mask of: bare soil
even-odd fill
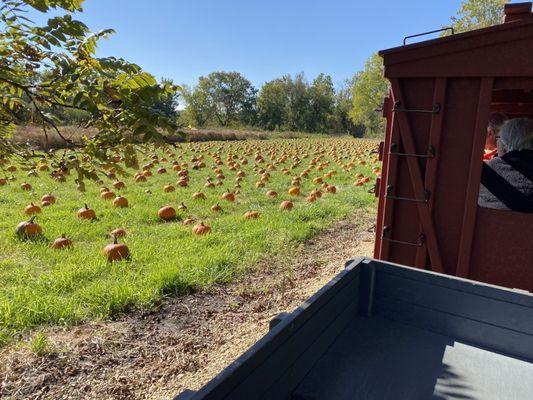
[[[330,228],[295,249],[289,257],[283,256],[263,261],[236,283],[216,286],[190,295],[164,301],[157,309],[150,312],[135,312],[116,321],[91,323],[65,329],[55,328],[44,331],[53,343],[55,353],[39,358],[25,346],[10,346],[0,352],[0,399],[171,399],[185,389],[198,389],[217,374],[268,331],[269,321],[281,311],[292,311],[344,268],[345,261],[356,256],[372,256],[374,235],[369,230],[375,220],[372,212],[361,210],[347,220],[333,224]]]

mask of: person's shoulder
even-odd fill
[[[488,165],[493,168],[498,168],[496,167],[502,166],[506,164],[504,160],[500,157],[496,156],[497,157],[493,157],[491,160],[487,161],[487,165]]]

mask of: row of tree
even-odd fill
[[[252,126],[270,130],[279,130],[284,129],[297,131],[350,133],[354,134],[364,127],[355,125],[349,116],[352,104],[351,82],[347,82],[339,88],[335,88],[330,75],[320,74],[310,83],[301,72],[295,76],[288,75],[266,82],[258,91],[244,76],[237,72],[213,72],[207,76],[200,78],[197,85],[183,90],[183,99],[186,107],[179,117],[185,124],[200,127],[217,125],[223,127]]]

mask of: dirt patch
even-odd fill
[[[290,257],[279,257],[262,262],[240,282],[212,287],[208,290],[163,302],[159,308],[148,313],[135,313],[118,321],[88,324],[63,330],[56,328],[46,331],[57,350],[55,354],[38,358],[26,348],[5,348],[0,355],[0,399],[171,399],[186,388],[198,389],[230,363],[268,331],[268,322],[280,312],[293,310],[314,293],[342,269],[346,260],[361,255],[372,256],[374,234],[367,231],[374,221],[373,213],[361,211],[345,221],[337,223],[316,237],[295,248]]]

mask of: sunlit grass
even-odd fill
[[[197,170],[190,169],[190,187],[177,187],[174,193],[163,193],[163,185],[179,179],[169,164],[173,159],[160,163],[168,169],[168,174],[155,174],[146,183],[135,184],[131,176],[122,178],[127,187],[119,192],[129,200],[130,207],[123,209],[113,208],[112,201],[100,199],[99,185],[86,181],[86,193],[76,191],[73,176],[65,183],[54,182],[47,172],[40,172],[38,177],[27,177],[26,172],[19,170],[13,174],[17,179],[0,189],[0,341],[5,341],[30,328],[45,325],[70,325],[93,319],[107,319],[133,308],[148,308],[166,296],[175,296],[213,283],[230,281],[267,255],[289,250],[296,243],[311,237],[334,221],[345,217],[357,209],[374,207],[374,195],[367,193],[374,180],[364,186],[354,187],[355,174],[360,171],[366,176],[373,176],[370,163],[345,172],[339,164],[348,163],[356,158],[357,140],[320,139],[316,140],[293,140],[185,145],[175,153],[182,156],[181,162],[189,162],[193,154],[205,154],[207,167]],[[281,167],[290,168],[292,159],[270,172],[271,178],[264,189],[255,187],[259,175],[253,171],[253,156],[247,156],[250,164],[240,166],[246,174],[241,183],[241,191],[234,204],[220,199],[222,192],[233,189],[237,171],[230,171],[226,165],[221,167],[226,177],[222,187],[205,188],[206,177],[215,175],[212,170],[213,162],[207,152],[221,147],[221,155],[224,162],[228,151],[241,156],[250,145],[263,151],[267,163],[270,150],[282,151],[285,147],[293,155],[298,148],[300,156],[306,151],[311,154],[287,175],[280,174]],[[51,192],[57,197],[57,204],[44,208],[35,221],[43,227],[43,237],[36,241],[21,241],[14,233],[16,225],[27,218],[22,211],[29,202],[38,203],[42,195]],[[176,207],[182,201],[188,206],[187,212],[178,212],[181,218],[191,216],[208,224],[212,229],[211,235],[193,236],[190,227],[178,221],[164,223],[157,218],[157,209],[168,204]],[[336,148],[339,165],[327,154],[323,160],[331,163],[322,171],[312,170],[308,178],[302,178],[302,195],[295,197],[286,194],[292,179],[306,168],[316,149],[323,149],[329,152]],[[130,250],[132,260],[109,264],[102,255],[103,246],[111,242],[109,231],[123,226],[129,234],[124,240]],[[312,204],[305,201],[305,194],[320,186],[312,182],[313,177],[322,176],[331,169],[338,172],[326,181],[337,186],[337,194],[326,194]],[[72,249],[57,251],[50,247],[51,242],[64,233],[75,243]],[[79,221],[75,212],[85,204],[96,209],[97,221]],[[295,203],[293,211],[279,211],[280,201],[288,199]],[[260,211],[260,219],[246,220],[242,215],[248,210]],[[207,200],[192,200],[192,194],[198,191],[205,193]],[[268,198],[265,194],[269,188],[280,193],[277,199]],[[19,187],[24,180],[32,184],[32,191],[24,191]],[[209,207],[218,202],[223,208],[217,215]],[[112,189],[110,180],[105,185]]]

